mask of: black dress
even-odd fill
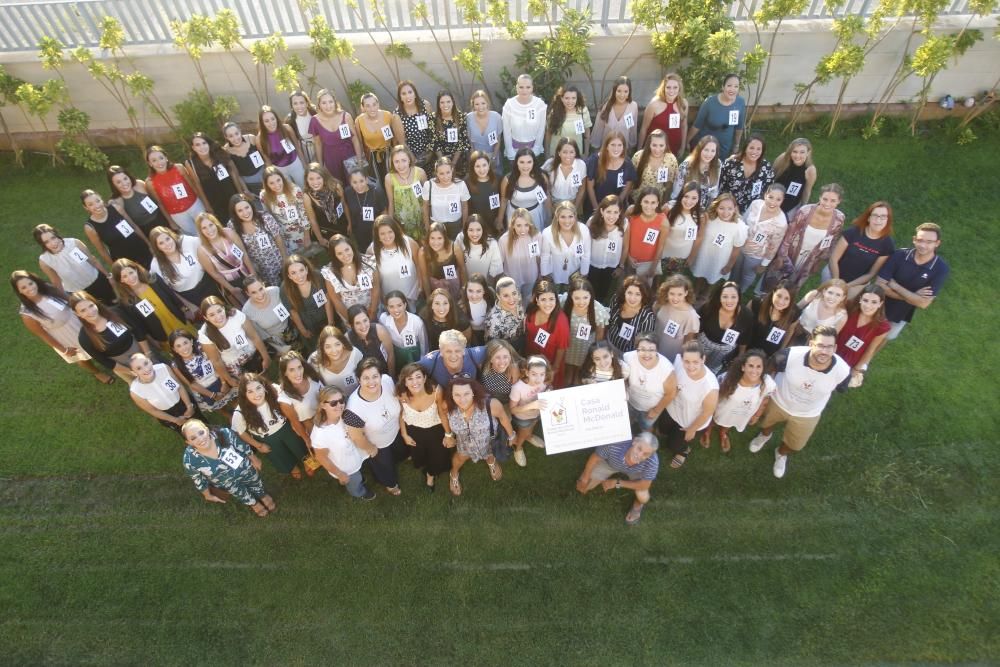
[[[107,219],[103,222],[98,222],[89,217],[84,226],[89,226],[96,231],[101,241],[106,247],[112,259],[128,258],[148,269],[152,260],[152,255],[149,247],[146,242],[137,232],[135,227],[125,219],[117,209],[109,206],[107,210]]]

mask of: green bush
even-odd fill
[[[190,92],[184,101],[173,106],[173,110],[177,120],[177,132],[181,142],[186,142],[195,133],[200,131],[215,136],[222,124],[229,120],[239,109],[239,104],[233,96],[218,96],[211,98],[204,90],[196,89]]]

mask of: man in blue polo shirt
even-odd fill
[[[636,498],[625,519],[627,525],[633,526],[639,523],[643,507],[650,499],[649,489],[658,472],[659,462],[657,451],[659,446],[656,437],[648,432],[642,432],[633,438],[632,442],[622,442],[598,447],[590,456],[581,475],[577,481],[576,488],[583,495],[600,485],[606,491],[625,488],[634,491]],[[616,474],[624,475],[625,479],[609,479]]]
[[[941,242],[941,228],[937,224],[928,222],[917,226],[913,241],[914,248],[896,250],[879,272],[877,282],[886,292],[885,314],[891,325],[887,340],[895,339],[912,318],[916,308],[926,309],[934,301],[949,273],[949,268],[946,262],[935,253]]]

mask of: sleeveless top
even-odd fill
[[[781,208],[786,214],[796,206],[801,203],[801,192],[805,185],[806,179],[805,174],[807,167],[804,163],[801,167],[791,162],[787,169],[779,176],[774,179],[774,182],[783,184],[786,189],[785,197],[782,203]]]
[[[89,217],[85,224],[89,224],[97,233],[99,238],[106,247],[113,260],[128,258],[148,268],[152,260],[152,255],[148,245],[136,232],[135,228],[113,207],[107,207],[107,219],[103,222],[98,222]]]
[[[86,256],[76,245],[77,239],[67,237],[63,239],[64,243],[63,249],[57,253],[52,253],[46,250],[39,257],[39,261],[52,269],[59,277],[63,284],[63,289],[67,294],[85,289],[98,279],[99,274],[96,268],[86,260]]]
[[[409,426],[420,428],[431,428],[441,424],[440,416],[438,411],[436,402],[432,401],[425,410],[419,411],[413,408],[408,403],[402,402],[402,411],[404,422]]]
[[[129,198],[121,198],[126,214],[148,236],[152,229],[157,226],[167,226],[167,222],[160,207],[151,197],[135,190],[133,196]]]
[[[389,142],[382,133],[381,127],[390,126],[392,114],[386,110],[379,109],[379,113],[382,123],[379,129],[372,131],[367,129],[364,119],[367,115],[363,113],[356,118],[357,126],[366,149],[371,152],[383,152],[387,150],[389,146]]]
[[[233,195],[238,193],[235,181],[232,172],[234,168],[231,162],[223,163],[215,163],[210,167],[206,166],[201,160],[191,160],[190,164],[199,180],[206,197],[206,203],[220,220],[228,214],[229,202]]]
[[[130,383],[130,392],[135,395],[148,401],[154,408],[165,411],[171,408],[182,400],[180,394],[181,383],[168,376],[168,367],[163,363],[153,365],[154,375],[152,381],[146,383],[137,378]]]
[[[654,116],[650,123],[649,132],[655,129],[659,129],[667,134],[668,146],[668,150],[673,154],[683,153],[684,139],[680,121],[676,128],[670,128],[670,115],[675,113],[679,115],[679,111],[675,103],[667,102],[665,109],[661,113]]]
[[[250,274],[244,271],[242,260],[236,257],[237,246],[228,239],[221,237],[224,246],[224,250],[220,252],[214,245],[203,243],[202,247],[207,251],[213,264],[226,281],[234,284],[242,278]]]
[[[298,157],[293,143],[285,138],[279,130],[272,133],[268,133],[267,139],[268,143],[269,157],[274,165],[280,167],[285,167],[294,163]],[[287,140],[287,144],[282,143]]]
[[[245,156],[241,157],[232,153],[229,154],[240,175],[243,179],[258,182],[262,179],[262,173],[265,165],[263,158],[254,141],[245,136],[243,141],[250,145]]]
[[[404,132],[406,144],[418,160],[431,149],[433,140],[433,133],[434,119],[431,113],[422,113],[409,115],[397,107],[396,114],[400,117]],[[426,121],[426,129],[420,129],[418,120],[422,115]]]
[[[456,446],[459,453],[470,458],[475,462],[485,459],[492,454],[491,447],[491,424],[494,432],[498,428],[488,410],[476,406],[468,423],[459,409],[451,410],[448,414],[449,425],[456,438]]]
[[[366,338],[362,341],[352,327],[348,330],[347,336],[352,345],[361,352],[364,359],[370,357],[379,361],[379,368],[383,374],[387,373],[387,355],[385,349],[377,335],[377,327],[374,321],[371,324]]]
[[[55,351],[67,362],[83,361],[91,358],[89,354],[81,349],[79,341],[81,330],[81,324],[79,320],[66,303],[62,303],[44,295],[36,305],[42,311],[40,315],[30,311],[22,305],[19,308],[19,314],[37,321],[41,327],[61,345],[65,348],[74,347],[78,348],[76,356],[70,358],[60,350]]]
[[[155,173],[150,177],[157,195],[166,211],[171,214],[183,213],[192,207],[198,199],[193,186],[187,182],[178,165],[174,165],[164,173]]]
[[[412,188],[412,183],[404,184],[396,172],[392,172],[389,176],[393,190],[394,216],[403,228],[406,235],[419,242],[424,238],[424,231],[422,205],[422,201],[418,199]],[[416,169],[411,168],[411,177]]]
[[[312,202],[317,224],[326,240],[335,234],[348,235],[348,228],[345,211],[346,206],[331,189],[323,189],[318,192],[311,191],[305,192]]]
[[[417,269],[412,253],[405,254],[398,249],[393,250],[375,249],[379,256],[378,266],[382,295],[387,294],[392,291],[397,290],[403,293],[409,302],[415,303],[420,295],[420,286]],[[404,241],[408,243],[409,237],[404,237]]]

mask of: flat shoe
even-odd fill
[[[455,496],[460,496],[462,492],[462,488],[458,477],[450,476],[450,482],[449,486],[451,493]]]

